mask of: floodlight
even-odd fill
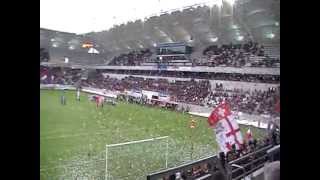
[[[239,41],[241,41],[245,38],[242,36],[238,36],[237,39]]]
[[[218,40],[218,37],[213,37],[215,38],[210,38],[210,41],[215,42]]]

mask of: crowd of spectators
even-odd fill
[[[170,82],[165,79],[147,79],[140,77],[135,77],[129,76],[122,79],[111,78],[109,77],[104,77],[101,73],[95,77],[89,78],[81,82],[83,86],[90,86],[96,88],[105,89],[114,91],[137,90],[146,90],[160,92],[165,94],[169,94],[174,99],[180,102],[195,104],[201,104],[204,99],[209,93],[210,87],[210,83],[207,81],[193,81],[195,80],[187,81],[180,81]]]
[[[82,75],[81,70],[81,69],[69,69],[64,70],[59,67],[54,68],[50,68],[42,66],[40,66],[40,83],[45,84],[55,84],[72,85],[78,81],[79,81]]]
[[[248,66],[249,67],[278,67],[280,60],[269,57],[264,51],[264,46],[259,44],[256,42],[249,41],[244,43],[238,44],[224,44],[220,46],[216,45],[211,45],[206,48],[202,53],[203,57],[195,57],[193,61],[193,65],[206,66],[215,67],[215,66],[238,67]],[[150,49],[140,50],[132,51],[128,53],[124,53],[118,56],[114,57],[109,65],[116,65],[135,66],[140,65],[144,62],[158,62],[160,61],[159,57],[153,60],[151,59],[152,53]],[[181,55],[179,56],[163,56],[161,60],[166,62],[173,60],[187,60],[186,56]],[[260,60],[252,60],[252,57],[255,57]]]
[[[270,58],[270,57],[266,55],[262,60],[258,61],[251,62],[250,67],[279,67],[280,61],[279,59]]]
[[[81,80],[81,86],[88,87],[111,90],[112,91],[120,91],[122,92],[126,90],[144,90],[155,91],[160,92],[165,94],[169,94],[176,100],[180,102],[190,103],[195,104],[200,104],[209,93],[210,87],[209,81],[180,81],[170,82],[165,79],[147,79],[136,77],[129,76],[122,79],[113,78],[109,77],[105,77],[100,73],[92,73],[88,78]],[[71,69],[67,70],[63,70],[60,68],[52,68],[40,67],[40,83],[47,84],[54,84],[73,85],[81,79],[81,70],[75,70]]]
[[[151,57],[152,53],[149,48],[145,50],[136,51],[132,51],[128,53],[119,55],[119,56],[114,57],[109,65],[126,66],[136,66],[141,64],[141,63],[146,61]]]
[[[221,86],[216,84],[216,89],[209,94],[205,101],[205,105],[210,106],[208,107],[213,107],[220,103],[221,101],[225,100],[233,104],[232,110],[246,113],[251,114],[258,114],[256,115],[265,114],[273,114],[275,110],[275,105],[279,101],[280,97],[280,87],[276,88],[270,88],[265,91],[259,90],[249,91],[245,91],[241,89],[236,89],[229,91],[223,90],[222,83]]]
[[[77,69],[49,68],[40,66],[40,82],[43,84],[53,84],[74,85],[76,84],[85,87],[90,87],[123,92],[126,90],[145,90],[154,91],[170,95],[174,101],[180,102],[211,107],[213,107],[223,100],[226,100],[230,102],[234,111],[238,111],[250,114],[273,114],[275,105],[280,98],[280,87],[276,88],[271,88],[266,91],[257,90],[251,91],[246,91],[239,89],[229,90],[225,90],[222,84],[216,84],[215,90],[211,91],[211,86],[208,80],[197,81],[193,79],[186,81],[170,81],[166,79],[156,79],[139,77],[127,76],[121,79],[114,78],[104,75],[100,71],[95,71],[83,79],[82,69]]]
[[[261,139],[255,139],[253,138],[249,139],[245,139],[243,144],[241,148],[237,149],[235,145],[232,145],[231,150],[226,153],[221,152],[219,155],[220,160],[227,162],[229,162],[237,159],[241,157],[256,151],[262,148],[272,145],[272,146],[281,144],[280,143],[280,127],[275,123],[274,123],[272,128],[268,129],[268,135]]]
[[[231,44],[219,46],[217,45],[212,45],[206,48],[203,52],[203,58],[207,60],[205,63],[201,63],[201,65],[213,66],[243,67],[241,66],[260,67],[275,67],[279,60],[273,59],[264,53],[264,46],[252,41],[247,42],[242,44]],[[259,61],[252,61],[249,57],[258,57]]]
[[[240,67],[245,65],[249,57],[244,55],[244,53],[241,47],[241,44],[240,46],[230,44],[232,45],[223,45],[219,47],[215,45],[210,46],[204,50],[203,54],[208,61],[208,65],[211,66],[220,66],[222,65],[227,66],[231,66]]]
[[[280,81],[280,77],[279,75],[257,74],[251,74],[229,73],[223,73],[207,72],[175,71],[169,71],[163,70],[159,71],[153,70],[155,71],[147,70],[103,70],[100,72],[116,74],[137,75],[150,76],[171,77],[187,78],[198,79],[219,80],[230,81],[240,81],[244,82],[263,83],[279,83]]]
[[[180,180],[193,179],[200,178],[200,177],[205,175],[208,174],[210,169],[212,168],[210,163],[203,163],[201,164],[183,172],[178,172],[169,176],[163,177],[162,180]]]

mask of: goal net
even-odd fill
[[[169,137],[167,136],[161,137],[141,140],[122,143],[116,144],[112,144],[106,145],[106,157],[105,166],[106,170],[105,179],[108,180],[115,180],[122,179],[120,180],[133,179],[145,179],[147,174],[158,170],[167,168],[168,164],[168,151]]]

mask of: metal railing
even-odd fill
[[[233,161],[229,162],[227,167],[228,171],[228,179],[237,180],[245,177],[249,175],[255,171],[263,167],[266,162],[268,161],[268,156],[267,151],[273,146],[266,146],[256,151],[243,156]]]
[[[185,175],[184,180],[189,180],[196,179],[200,180],[209,179],[219,179],[224,180],[225,178],[224,177],[223,170],[221,166],[219,158],[215,155],[216,156],[212,156],[195,161],[176,167],[150,174],[147,176],[147,180],[157,180],[161,179],[165,177],[169,177],[176,174],[176,173],[180,173]],[[204,165],[205,163],[208,168],[207,171],[197,175],[193,174],[193,168],[199,167],[203,165]]]
[[[154,173],[148,175],[146,180],[157,180],[173,176],[177,173],[182,173],[186,174],[183,180],[189,180],[193,179],[200,180],[208,179],[213,180],[239,180],[247,176],[260,169],[264,166],[266,162],[271,161],[280,160],[280,145],[275,146],[269,145],[270,146],[263,147],[251,153],[245,155],[235,160],[229,162],[225,164],[225,166],[222,165],[221,160],[217,155],[212,156],[195,161],[176,167],[164,170]],[[194,176],[192,173],[195,168],[199,167],[204,164],[205,164],[209,167],[207,172],[202,174],[198,176]]]

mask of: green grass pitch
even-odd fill
[[[190,115],[158,108],[146,107],[139,105],[120,102],[115,106],[105,105],[103,109],[97,109],[95,103],[88,101],[88,94],[82,93],[80,102],[76,101],[76,93],[72,91],[66,91],[67,104],[63,107],[60,103],[60,99],[61,91],[51,90],[40,90],[40,175],[42,180],[57,179],[74,179],[84,177],[87,179],[104,179],[105,175],[105,145],[109,144],[146,139],[163,136],[169,136],[168,166],[171,167],[193,159],[215,154],[217,147],[213,131],[208,126],[206,118],[197,117],[193,117],[197,122],[197,126],[194,130],[189,129]],[[151,144],[132,146],[125,148],[116,149],[108,156],[110,171],[112,175],[110,179],[146,179],[144,176],[148,173],[164,168],[164,157],[165,143]],[[258,138],[264,135],[264,131],[251,127],[254,136]],[[240,126],[243,135],[248,128],[244,126]]]

